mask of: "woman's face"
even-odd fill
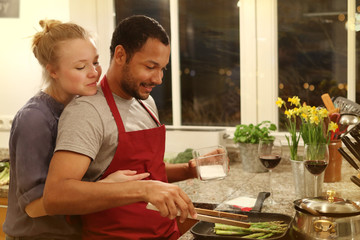
[[[98,61],[98,57],[97,49],[93,41],[89,39],[74,39],[70,40],[67,40],[60,43],[57,50],[58,60],[56,67],[52,70],[50,70],[50,75],[55,81],[57,92],[66,95],[94,95],[97,90],[97,83],[101,75],[101,68]]]

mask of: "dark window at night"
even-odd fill
[[[328,92],[331,97],[343,96],[346,97],[347,93],[347,31],[346,27],[347,17],[347,1],[338,1],[320,0],[316,1],[308,0],[278,0],[278,50],[279,72],[279,96],[287,101],[288,97],[297,96],[303,101],[312,106],[319,106],[323,105],[321,95]],[[280,122],[285,123],[285,114],[280,114]],[[284,131],[284,125],[280,126]]]
[[[232,0],[225,1],[221,0],[203,0],[199,1],[187,0],[179,0],[181,72],[181,83],[182,125],[217,126],[234,126],[240,123],[240,73],[239,28],[239,9],[237,6],[238,0]]]
[[[234,126],[240,123],[240,96],[239,31],[239,10],[237,6],[238,0],[195,0],[179,0],[179,22],[181,89],[181,105],[182,125],[205,126]],[[115,0],[116,23],[128,16],[135,14],[143,14],[154,18],[160,22],[170,35],[170,13],[168,0]],[[171,77],[171,69],[170,64],[165,74],[162,86],[156,87],[152,93],[158,107],[161,121],[166,124],[172,124]]]

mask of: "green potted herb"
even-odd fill
[[[269,134],[277,129],[276,125],[268,121],[263,121],[260,123],[255,125],[253,124],[247,124],[249,125],[243,124],[237,125],[235,130],[233,139],[235,143],[239,146],[243,170],[247,172],[266,172],[267,170],[262,165],[258,159],[257,154],[258,143],[262,140],[273,140],[275,137]]]

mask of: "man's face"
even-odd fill
[[[122,92],[121,96],[129,100],[132,96],[138,99],[144,100],[148,98],[153,88],[157,85],[162,84],[163,72],[169,61],[170,51],[170,45],[165,45],[158,40],[157,39],[149,38],[144,45],[141,50],[135,53],[131,59],[129,63],[125,63],[122,70],[122,77],[119,83]]]

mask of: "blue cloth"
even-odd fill
[[[4,232],[10,236],[19,237],[35,236],[40,238],[73,239],[74,235],[79,236],[80,231],[69,225],[66,221],[64,216],[47,216],[35,218],[30,218],[25,211],[25,207],[31,202],[41,197],[43,193],[46,177],[55,146],[57,133],[58,120],[65,106],[58,102],[50,96],[43,92],[39,92],[26,103],[17,113],[13,121],[10,133],[9,149],[10,155],[10,178],[7,215],[3,227]]]

